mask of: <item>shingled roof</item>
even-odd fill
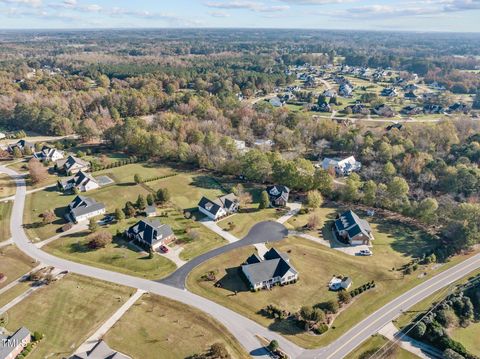
[[[287,255],[272,248],[264,256],[264,260],[261,260],[255,253],[247,259],[247,264],[242,265],[243,270],[253,283],[260,283],[278,277],[283,277],[289,270],[295,273],[297,273],[293,266],[291,266]]]
[[[335,221],[335,225],[338,231],[347,231],[349,238],[352,238],[358,234],[361,233],[368,237],[371,237],[371,232],[372,232],[371,228],[369,224],[366,220],[360,218],[356,213],[351,210],[348,210],[340,215],[338,219]]]

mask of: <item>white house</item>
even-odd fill
[[[105,214],[106,212],[105,206],[101,203],[97,202],[91,198],[79,195],[75,197],[73,201],[69,204],[66,210],[65,218],[69,221],[76,222],[80,222],[99,215]]]
[[[85,192],[96,189],[100,187],[99,183],[89,174],[82,171],[79,171],[75,176],[69,179],[62,181],[58,181],[58,186],[62,191],[69,190],[75,188],[81,192]]]
[[[6,134],[2,132],[0,132],[0,140],[6,138]]]
[[[344,289],[345,290],[349,289],[349,288],[352,284],[353,283],[351,278],[347,277],[339,277],[335,276],[330,280],[329,285],[329,289],[333,291],[336,291]]]
[[[34,153],[34,157],[38,159],[40,161],[51,161],[55,162],[59,160],[64,158],[64,154],[63,151],[60,151],[52,147],[44,146],[41,151],[37,152]]]
[[[334,169],[336,174],[340,176],[347,176],[354,172],[361,170],[361,163],[356,160],[353,155],[344,159],[330,158],[324,158],[320,166],[325,170],[329,170],[332,168]]]
[[[64,159],[58,160],[56,163],[56,167],[61,170],[68,175],[72,175],[77,173],[80,171],[86,171],[90,169],[90,163],[87,162],[75,157],[71,155]]]
[[[237,197],[232,193],[222,196],[213,201],[203,196],[198,204],[198,208],[200,212],[204,214],[211,219],[215,221],[229,214],[237,212],[239,207],[239,201]]]

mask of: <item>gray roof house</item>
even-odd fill
[[[59,189],[63,191],[68,190],[75,188],[81,192],[85,192],[91,190],[99,188],[100,186],[95,178],[94,178],[89,174],[82,171],[79,171],[76,175],[68,179],[58,181],[58,185]]]
[[[38,159],[40,161],[51,161],[55,162],[56,161],[64,158],[64,154],[63,151],[60,151],[53,147],[44,146],[41,151],[37,152],[34,153],[34,157]]]
[[[205,197],[202,197],[198,204],[199,211],[208,216],[211,220],[216,220],[229,214],[237,212],[239,207],[239,201],[236,195],[232,193],[219,197],[215,200],[211,200]]]
[[[23,152],[26,149],[28,149],[32,151],[32,153],[35,149],[35,144],[32,142],[27,141],[22,139],[22,140],[17,141],[15,144],[11,145],[8,146],[8,150],[9,152],[13,152],[14,148],[16,147],[21,151]]]
[[[243,272],[249,283],[252,290],[265,289],[270,289],[273,285],[280,284],[286,284],[294,282],[298,279],[298,273],[294,267],[290,263],[288,255],[279,251],[272,247],[264,256],[263,260],[256,254],[252,254],[241,267]]]
[[[272,185],[274,186],[269,186],[266,188],[267,194],[268,192],[270,202],[272,206],[284,207],[287,203],[289,198],[290,189],[288,187],[281,185]]]
[[[348,241],[350,245],[370,245],[372,240],[374,240],[374,237],[372,233],[372,230],[369,224],[366,220],[360,218],[356,213],[351,210],[348,210],[340,215],[335,221],[333,226],[336,235]]]
[[[158,220],[153,220],[143,219],[127,229],[126,234],[129,238],[135,240],[150,249],[155,250],[162,245],[166,244],[172,241],[175,237],[173,232],[170,226],[162,223]]]
[[[131,357],[111,349],[103,340],[99,340],[93,348],[86,352],[73,355],[70,359],[131,359]]]
[[[17,357],[24,349],[24,345],[28,344],[31,340],[31,334],[29,330],[24,327],[20,327],[16,332],[11,335],[6,335],[0,334],[0,359],[12,359]]]
[[[64,172],[69,175],[78,173],[80,171],[87,171],[90,167],[90,163],[87,162],[71,155],[69,155],[66,159],[62,159],[57,161],[56,163],[56,167]]]
[[[74,198],[72,202],[68,206],[65,215],[65,217],[68,221],[79,222],[105,213],[106,210],[104,204],[97,202],[92,198],[79,195]]]

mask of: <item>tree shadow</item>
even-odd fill
[[[249,291],[249,287],[247,284],[246,279],[241,271],[241,267],[234,267],[225,269],[226,273],[217,283],[220,287],[233,293],[244,292]]]
[[[278,319],[271,323],[268,327],[269,329],[283,335],[297,335],[305,332],[304,328],[300,327],[295,319],[288,319],[278,320]]]

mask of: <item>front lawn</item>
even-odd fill
[[[10,220],[13,203],[12,201],[8,201],[6,202],[0,202],[0,242],[3,241],[8,240],[10,237]]]
[[[11,177],[7,175],[2,173],[1,175],[0,173],[0,198],[9,197],[15,194],[16,190],[16,186],[15,182],[11,179]]]
[[[203,353],[214,343],[223,343],[233,358],[250,358],[247,354],[225,327],[209,316],[196,309],[175,301],[155,295],[145,294],[134,304],[105,336],[106,342],[112,347],[134,358],[185,358],[195,354]],[[124,338],[128,332],[128,341]]]
[[[0,272],[7,276],[7,278],[5,281],[0,283],[0,288],[2,288],[11,282],[17,279],[28,272],[36,265],[35,261],[22,252],[14,245],[10,245],[0,249]]]
[[[31,331],[39,331],[45,335],[36,348],[29,356],[29,358],[55,358],[68,357],[134,293],[133,289],[72,274],[69,274],[64,278],[36,291],[21,302],[16,305],[7,312],[8,318],[7,330],[13,331],[24,325]]]
[[[240,239],[247,235],[252,226],[259,222],[272,220],[273,221],[279,218],[286,210],[272,208],[262,209],[258,209],[258,204],[254,204],[256,205],[241,209],[239,213],[233,215],[222,220],[217,223],[221,228],[229,232]]]

